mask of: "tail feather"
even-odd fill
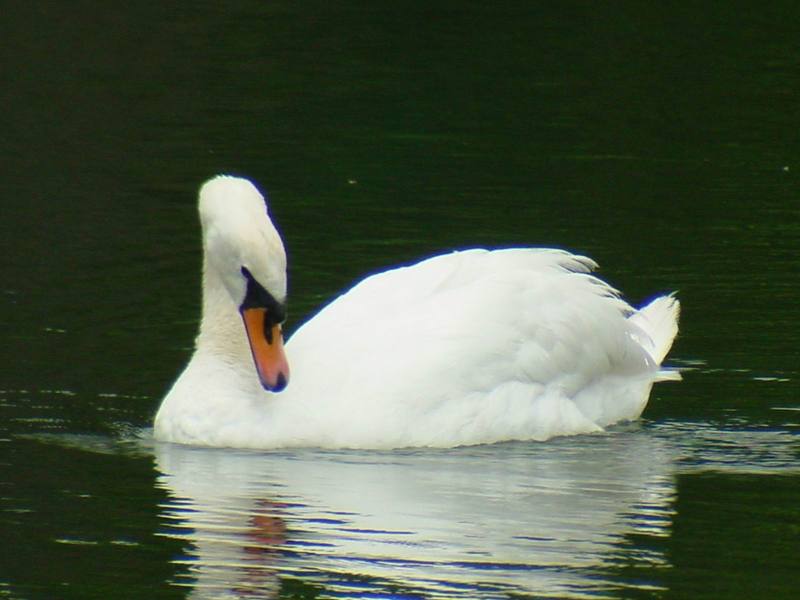
[[[658,297],[635,313],[629,318],[632,322],[647,334],[652,342],[652,346],[648,349],[657,363],[661,364],[671,347],[678,332],[678,323],[680,312],[680,304],[673,294]]]

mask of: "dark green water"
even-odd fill
[[[648,6],[638,4],[429,2],[304,4],[251,2],[140,7],[48,2],[18,3],[0,19],[0,341],[0,598],[482,598],[563,597],[658,598],[794,598],[800,582],[800,422],[797,279],[800,238],[799,10],[792,4]],[[658,385],[641,422],[597,436],[449,451],[244,453],[154,446],[147,431],[159,400],[189,355],[199,313],[199,237],[194,198],[200,182],[219,171],[248,175],[270,192],[273,214],[290,251],[291,328],[365,273],[441,251],[470,246],[546,245],[588,254],[601,262],[602,274],[635,302],[676,289],[685,309],[671,364],[688,367],[683,383]]]

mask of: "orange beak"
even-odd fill
[[[282,332],[280,324],[270,325],[267,319],[267,308],[247,308],[241,312],[256,369],[263,387],[268,391],[279,392],[285,388],[288,382],[289,370],[288,363],[284,352]]]

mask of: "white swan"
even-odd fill
[[[448,447],[512,440],[544,440],[555,436],[594,432],[616,422],[638,418],[645,408],[653,382],[672,377],[659,366],[676,336],[679,302],[671,296],[660,297],[638,311],[623,301],[611,287],[589,273],[596,265],[592,260],[560,250],[521,248],[491,251],[476,249],[442,255],[366,278],[297,330],[283,350],[281,329],[286,295],[286,258],[281,240],[268,216],[262,194],[246,179],[220,176],[205,183],[198,194],[204,246],[202,323],[192,358],[163,401],[155,419],[154,434],[158,440],[197,445],[258,448],[299,447],[392,448],[414,446]]]

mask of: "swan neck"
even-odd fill
[[[218,271],[209,263],[208,256],[204,254],[202,277],[202,316],[199,333],[196,343],[197,350],[212,349],[217,352],[221,352],[233,359],[241,357],[249,357],[249,348],[246,341],[244,330],[238,308],[225,287]]]

